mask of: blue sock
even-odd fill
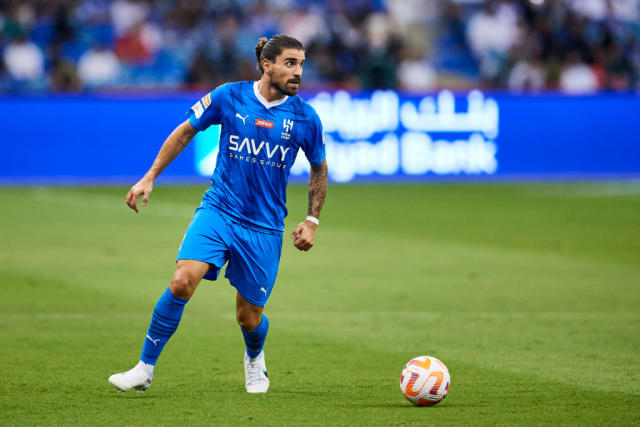
[[[176,330],[179,324],[183,311],[184,307],[188,300],[173,296],[168,287],[156,305],[151,320],[150,326],[146,335],[142,351],[141,360],[146,363],[154,366],[165,345]]]
[[[266,337],[268,331],[269,323],[268,319],[263,313],[260,324],[252,331],[248,332],[241,328],[244,338],[246,346],[246,351],[247,355],[251,358],[255,358],[259,355],[263,348]]]

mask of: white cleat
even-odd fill
[[[244,354],[244,362],[246,382],[246,389],[248,393],[266,393],[269,387],[269,380],[267,373],[264,355],[264,350],[255,358],[250,358],[245,351]]]
[[[128,371],[111,375],[108,380],[110,384],[120,391],[122,392],[126,392],[132,389],[139,391],[145,391],[150,387],[152,380],[144,370],[138,365]]]

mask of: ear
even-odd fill
[[[267,59],[263,59],[261,63],[263,71],[266,73],[270,70],[272,63]]]

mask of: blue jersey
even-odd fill
[[[287,215],[286,202],[286,187],[291,167],[295,160],[299,149],[302,149],[311,164],[321,164],[325,158],[322,124],[315,110],[298,96],[287,97],[273,102],[266,101],[258,91],[258,82],[245,81],[224,84],[202,98],[188,112],[190,124],[197,130],[201,131],[214,124],[221,124],[219,151],[210,187],[203,198],[203,203],[211,205],[237,220],[255,229],[280,233],[284,228],[284,219]]]

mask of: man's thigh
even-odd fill
[[[200,207],[197,210],[185,234],[177,255],[177,261],[186,260],[193,260],[205,263],[209,266],[209,270],[205,273],[204,278],[210,280],[216,280],[220,270],[229,257],[229,246],[227,242],[229,240],[228,225],[218,212],[214,210]]]
[[[203,277],[208,271],[210,267],[208,263],[195,260],[187,259],[181,259],[176,262],[176,273],[180,273],[188,277],[190,280],[195,281],[195,280],[200,281]]]
[[[282,234],[276,235],[254,231],[241,226],[233,226],[233,240],[229,248],[229,263],[225,275],[243,298],[253,305],[261,307],[265,305],[272,291],[277,275],[282,247]]]

